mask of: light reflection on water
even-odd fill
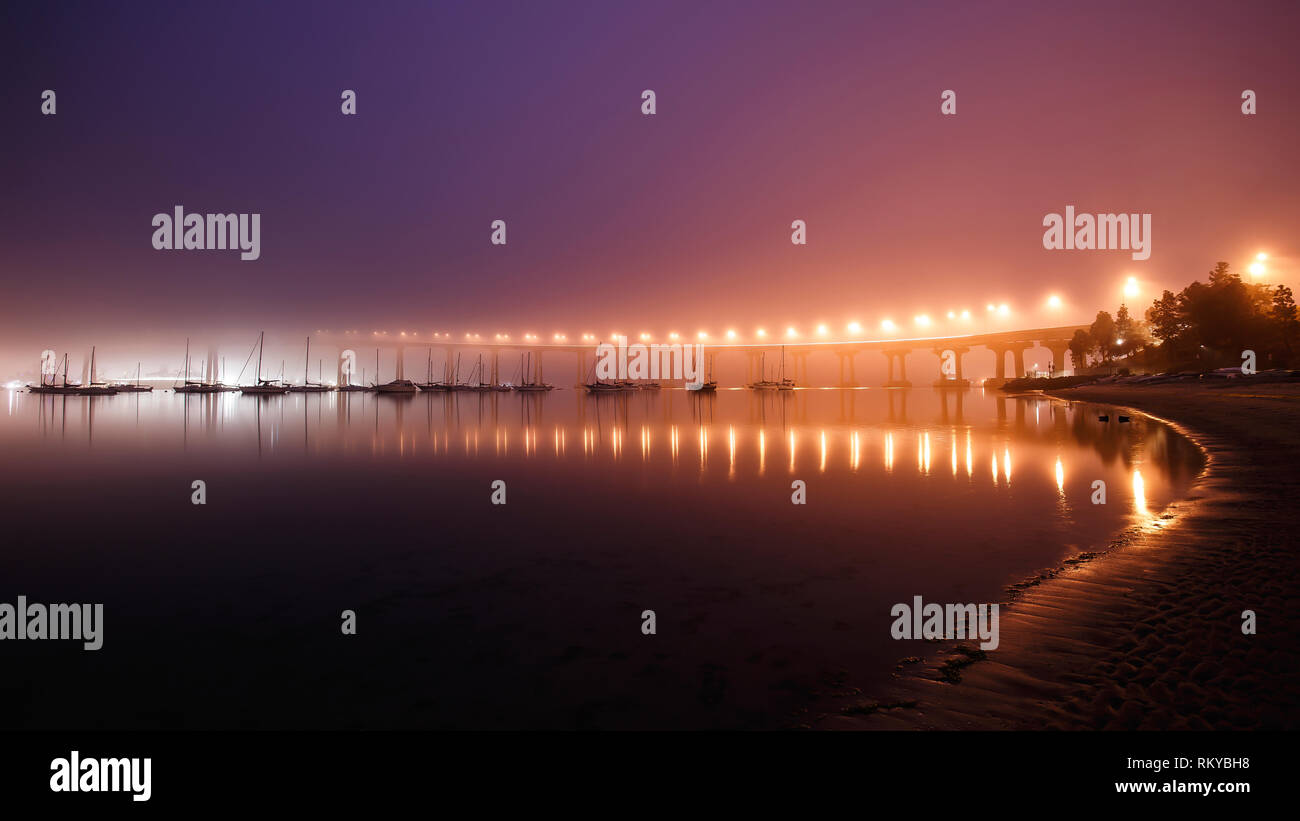
[[[1139,417],[1126,424],[1097,420],[1106,409],[979,391],[913,390],[798,391],[764,397],[737,390],[699,397],[672,390],[592,397],[580,393],[382,396],[362,393],[276,396],[140,394],[97,398],[45,397],[9,392],[0,425],[0,447],[21,469],[0,476],[11,545],[0,554],[0,576],[25,589],[76,601],[66,586],[81,573],[87,600],[106,600],[117,613],[145,602],[175,602],[177,629],[192,629],[233,595],[256,624],[283,618],[270,596],[249,589],[248,573],[283,574],[304,613],[370,606],[394,614],[383,635],[398,646],[370,665],[453,711],[431,717],[451,726],[566,726],[564,717],[593,703],[636,702],[636,711],[592,721],[599,726],[750,726],[830,669],[864,687],[887,678],[898,658],[919,652],[888,637],[889,607],[916,594],[941,603],[1002,601],[1005,587],[1078,552],[1099,548],[1126,525],[1158,523],[1166,505],[1183,494],[1199,470],[1200,452],[1165,425]],[[286,657],[310,670],[321,658],[298,647],[250,648],[237,665],[265,689],[267,667]],[[433,679],[401,660],[409,642],[436,644],[443,659]],[[110,533],[114,549],[68,558],[68,533],[48,526],[76,511],[76,544],[96,545]],[[132,569],[124,578],[168,580],[115,598],[119,576],[97,566],[100,554]],[[635,627],[636,613],[659,607],[663,634],[654,657]],[[576,646],[593,659],[558,686],[555,657],[570,658]],[[701,707],[695,676],[727,679],[726,695]],[[198,476],[208,482],[208,514],[189,507],[189,482]],[[488,504],[489,484],[498,478],[509,484],[509,505]],[[195,567],[181,582],[170,575],[178,555]],[[790,504],[794,480],[806,482],[806,505]],[[285,694],[284,710],[308,710],[297,691]],[[1090,502],[1097,479],[1107,484],[1107,504]],[[519,694],[492,689],[500,680],[523,681]],[[401,696],[371,709],[400,712]],[[130,702],[127,670],[117,696]],[[539,687],[552,694],[545,700],[525,697]],[[194,528],[201,514],[221,524]],[[483,669],[484,647],[497,666]]]
[[[1195,454],[1183,447],[1172,464],[1166,461],[1170,432],[1162,425],[1141,420],[1122,426],[1097,422],[1091,410],[1039,398],[1017,399],[979,391],[883,390],[879,391],[805,391],[773,396],[726,390],[715,396],[695,396],[676,391],[593,397],[570,391],[532,395],[468,394],[376,395],[363,393],[246,397],[235,393],[187,396],[163,392],[105,397],[43,397],[7,391],[7,419],[0,431],[5,446],[80,460],[129,452],[134,460],[164,459],[178,450],[195,454],[216,449],[226,456],[268,461],[310,458],[354,460],[543,460],[615,467],[629,460],[696,474],[700,481],[712,480],[721,455],[728,481],[762,479],[775,468],[789,476],[811,471],[834,476],[862,473],[871,478],[894,474],[901,461],[917,476],[935,479],[934,454],[949,451],[950,477],[1006,490],[1021,482],[1040,483],[1045,475],[1062,498],[1081,470],[1096,478],[1114,478],[1107,466],[1121,461],[1128,476],[1110,491],[1135,517],[1150,517],[1152,504],[1163,507],[1195,468]],[[990,468],[982,477],[973,468],[982,456]],[[580,454],[568,451],[569,439],[583,443]],[[1153,459],[1147,480],[1137,466]],[[725,437],[723,454],[713,453],[720,436]],[[815,443],[811,451],[800,449],[804,439]]]

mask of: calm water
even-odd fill
[[[104,650],[90,654],[71,642],[5,642],[0,726],[51,727],[779,727],[841,683],[869,691],[887,680],[898,658],[922,652],[926,645],[889,639],[890,607],[918,595],[935,602],[999,602],[1005,586],[1082,550],[1101,546],[1124,525],[1149,522],[1188,487],[1200,465],[1197,449],[1159,422],[1099,423],[1102,408],[971,392],[917,390],[800,391],[763,397],[736,390],[701,398],[676,391],[593,398],[563,389],[547,395],[324,395],[183,397],[167,391],[99,398],[53,398],[6,391],[0,418],[5,545],[0,550],[0,601],[104,602]],[[340,612],[357,611],[357,636],[340,635]],[[207,505],[191,505],[191,481],[206,481]],[[657,613],[658,635],[641,635],[641,612]],[[791,505],[791,482],[807,482],[807,505]],[[1092,482],[1107,483],[1108,505],[1091,505]],[[490,504],[494,480],[506,481],[507,505]]]

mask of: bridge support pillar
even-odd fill
[[[494,385],[499,384],[499,351],[494,349],[491,358],[491,383]]]
[[[1004,347],[997,347],[989,346],[995,356],[995,378],[998,380],[1006,380],[1006,356],[1008,349]]]
[[[1065,368],[1065,355],[1068,350],[1068,344],[1060,343],[1054,343],[1046,346],[1051,351],[1053,367],[1053,375],[1057,377],[1064,376]]]
[[[889,378],[885,387],[911,387],[911,383],[907,380],[906,369],[906,357],[910,350],[884,350],[888,363]],[[898,364],[898,371],[896,375],[894,365],[896,359]]]
[[[839,387],[843,388],[852,387],[857,387],[855,367],[856,352],[847,352],[841,351],[836,353],[840,361],[840,376]],[[846,364],[848,373],[846,380]]]
[[[535,377],[537,382],[543,382],[543,349],[538,349],[533,352],[536,358]],[[526,381],[528,377],[526,373],[521,381]]]
[[[971,350],[966,347],[950,347],[948,348],[935,348],[934,352],[940,361],[940,369],[939,378],[934,386],[946,388],[969,387],[970,383],[965,379],[963,369],[963,356]],[[945,362],[945,356],[950,353],[954,356],[954,373],[946,373]]]

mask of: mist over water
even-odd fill
[[[672,390],[592,397],[566,389],[543,395],[496,394],[185,396],[165,392],[92,398],[5,393],[0,421],[6,548],[0,556],[0,597],[105,603],[105,649],[90,655],[50,643],[18,643],[0,725],[44,727],[753,727],[780,726],[835,687],[883,685],[900,658],[925,652],[925,643],[890,640],[890,607],[897,602],[999,602],[1007,586],[1079,552],[1103,547],[1120,528],[1156,522],[1165,505],[1184,493],[1200,467],[1200,451],[1166,425],[1139,417],[1120,425],[1113,410],[982,391],[870,390],[695,394]],[[357,636],[340,636],[339,613],[357,611]],[[658,634],[641,635],[640,613],[656,611]],[[807,505],[790,504],[794,480],[807,483]],[[206,482],[207,504],[191,505],[192,481]],[[495,479],[507,484],[507,504],[489,502]],[[1107,505],[1090,503],[1096,479],[1107,485]]]

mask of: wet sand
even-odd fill
[[[1060,399],[1130,408],[1168,421],[1206,450],[1208,465],[1188,497],[1157,513],[1154,524],[1120,533],[1109,549],[1085,555],[1010,588],[1002,611],[1000,647],[983,657],[973,643],[899,643],[917,654],[900,660],[894,686],[882,693],[859,693],[846,686],[818,694],[814,706],[794,720],[794,725],[824,729],[1294,729],[1300,726],[1300,598],[1296,591],[1300,534],[1300,385],[1254,384],[1245,381],[1212,385],[1096,386],[1053,392]],[[1256,635],[1242,634],[1243,610],[1256,612]]]

